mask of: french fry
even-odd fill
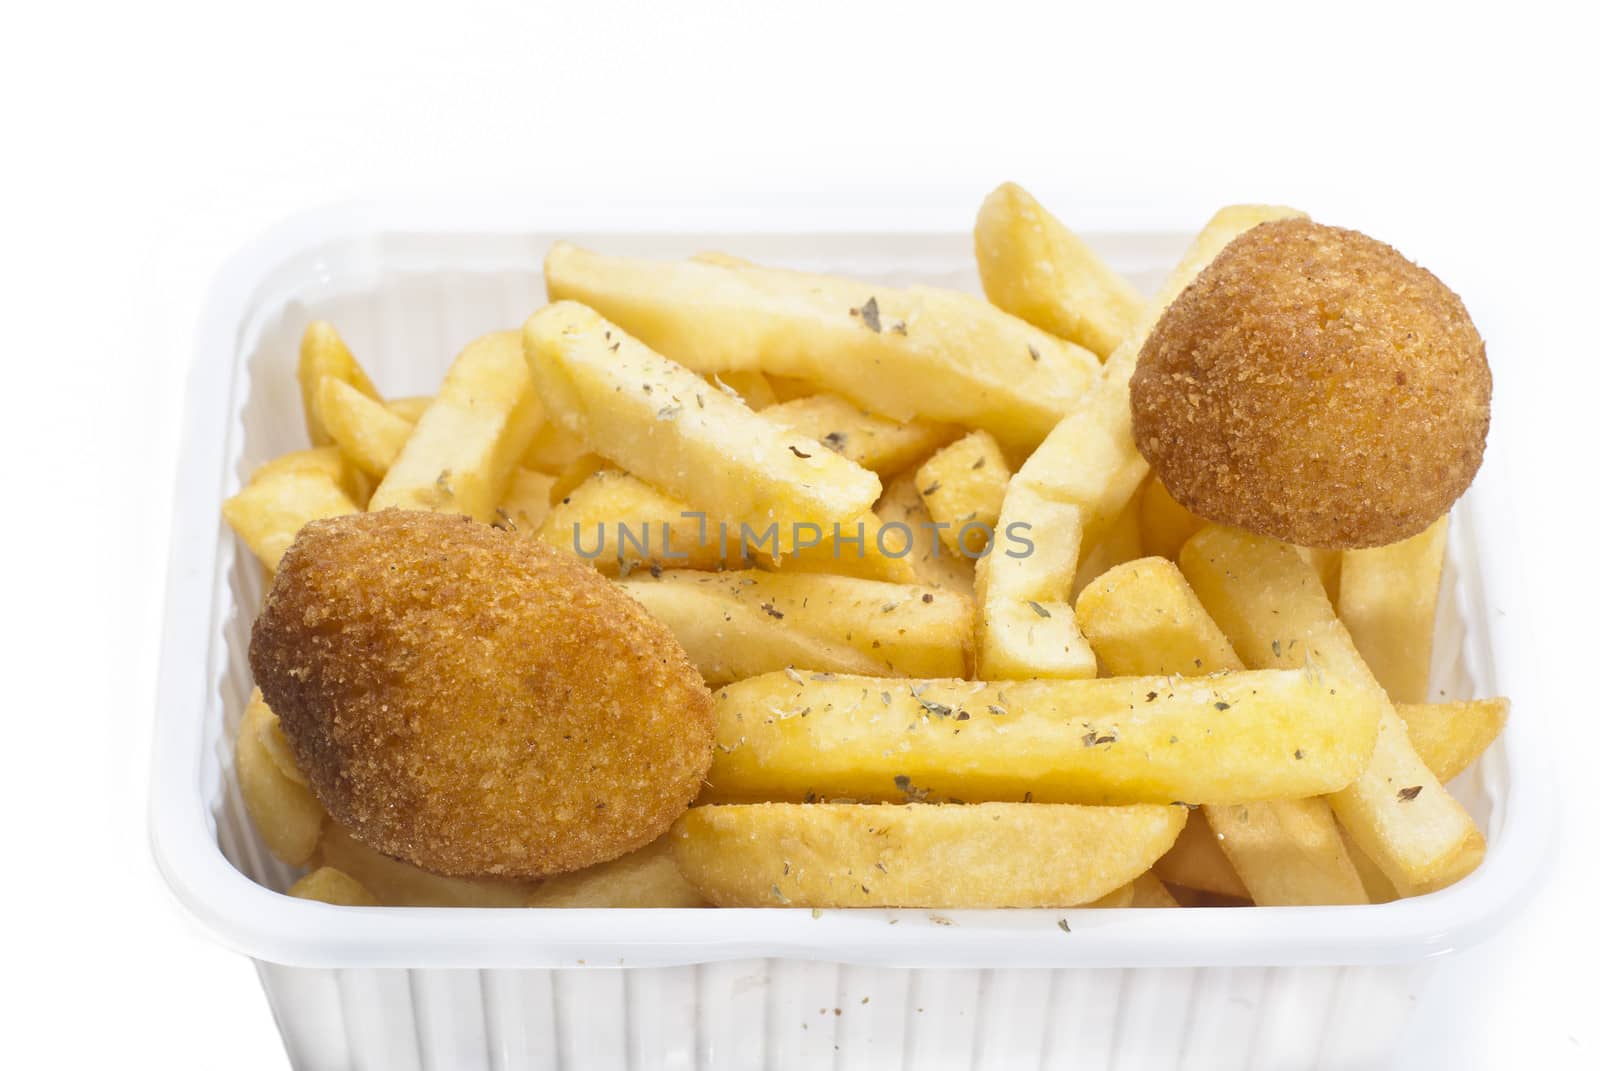
[[[872,509],[857,518],[825,529],[819,543],[802,545],[798,543],[792,551],[778,559],[764,553],[754,555],[760,567],[786,573],[814,573],[853,577],[896,584],[914,584],[918,580],[908,554],[901,554],[905,541],[894,529],[885,533],[883,522]]]
[[[1498,737],[1506,722],[1510,705],[1506,698],[1487,699],[1421,704],[1396,703],[1396,710],[1406,729],[1406,735],[1419,756],[1440,782],[1447,782],[1466,770]]]
[[[1421,703],[1427,699],[1435,615],[1448,530],[1448,516],[1439,519],[1417,536],[1389,546],[1342,552],[1341,586],[1337,598],[1338,613],[1366,664],[1395,703]]]
[[[352,463],[369,476],[381,480],[401,451],[414,430],[414,423],[395,414],[392,409],[342,380],[326,375],[318,385],[315,395],[316,407],[326,433]]]
[[[869,509],[881,490],[877,477],[819,444],[758,415],[681,366],[655,353],[586,307],[564,300],[534,313],[525,326],[526,351],[540,394],[553,415],[582,436],[592,449],[668,494],[684,500],[718,518],[752,526],[756,533],[774,532],[778,554],[793,550],[798,527],[854,520]]]
[[[1342,552],[1330,549],[1296,546],[1295,549],[1302,559],[1310,565],[1317,574],[1329,601],[1337,607],[1340,597],[1340,585],[1342,569]]]
[[[704,573],[675,570],[627,578],[621,586],[671,629],[709,683],[719,684],[785,669],[893,676],[963,677],[971,662],[973,610],[969,599],[951,592],[837,576],[770,573],[759,571]]]
[[[517,333],[498,331],[470,343],[454,361],[431,405],[426,409],[372,497],[368,509],[401,508],[461,513],[487,523],[493,521],[511,475],[543,416]]]
[[[361,884],[383,905],[406,907],[524,907],[539,883],[507,880],[454,878],[435,874],[398,859],[387,856],[358,841],[337,822],[328,821],[315,854],[316,865],[335,868]]]
[[[1143,547],[1140,531],[1140,515],[1138,498],[1131,502],[1105,531],[1099,543],[1085,552],[1075,570],[1072,597],[1074,603],[1084,587],[1114,567],[1143,557]]]
[[[235,771],[246,810],[269,852],[280,861],[293,866],[304,865],[316,851],[327,816],[322,806],[306,787],[286,777],[273,760],[262,741],[263,733],[275,725],[277,718],[256,689],[242,716],[235,742]]]
[[[617,576],[645,564],[707,570],[726,564],[737,566],[749,563],[739,558],[740,545],[735,531],[724,549],[717,523],[696,515],[687,504],[670,496],[629,474],[608,466],[593,473],[555,502],[538,530],[539,538],[560,549],[585,556],[606,576]]]
[[[706,906],[698,890],[683,878],[673,859],[669,837],[663,836],[642,848],[616,859],[574,872],[547,879],[529,893],[526,906],[544,908],[693,908]]]
[[[1322,799],[1287,799],[1246,804],[1206,806],[1180,838],[1173,855],[1157,863],[1157,873],[1165,880],[1196,889],[1249,898],[1264,906],[1366,903],[1362,883],[1344,847],[1330,805]],[[1102,664],[1113,674],[1168,673],[1184,676],[1243,669],[1243,663],[1172,561],[1154,557],[1114,567],[1084,590],[1077,603],[1079,621]]]
[[[1081,531],[1077,508],[1045,499],[1028,486],[1009,490],[996,530],[996,547],[978,563],[975,576],[978,611],[978,677],[987,680],[1022,680],[1030,678],[1081,679],[1096,675],[1095,655],[1083,637],[1068,599],[1078,556],[1077,539]]]
[[[320,475],[330,480],[360,508],[364,509],[372,490],[372,481],[336,446],[331,445],[304,450],[294,451],[275,457],[256,468],[251,475],[250,482],[263,481],[287,474],[301,474]]]
[[[1142,875],[1131,884],[1133,899],[1129,906],[1140,908],[1178,908],[1180,904],[1159,877],[1152,870]]]
[[[342,906],[380,906],[377,898],[358,881],[333,867],[320,867],[296,881],[287,891],[288,896]]]
[[[267,569],[272,573],[302,527],[313,520],[361,512],[361,508],[325,471],[310,467],[296,470],[280,470],[257,476],[246,487],[223,503],[222,513],[226,521]]]
[[[1229,859],[1222,851],[1206,818],[1197,812],[1191,812],[1185,825],[1171,848],[1153,864],[1152,870],[1162,882],[1248,900],[1252,896]],[[1329,824],[1336,837],[1337,833],[1330,815]]]
[[[596,453],[586,452],[581,454],[555,474],[550,491],[550,501],[552,505],[566,498],[598,472],[610,468],[605,458]],[[681,504],[662,496],[663,500],[687,510],[687,504]]]
[[[497,526],[535,536],[550,511],[550,496],[555,477],[519,466],[513,470],[506,490],[495,512]]]
[[[1144,298],[1073,233],[1016,183],[1005,183],[989,195],[980,208],[974,233],[979,271],[986,295],[993,304],[1039,327],[1081,345],[1105,358],[1134,330],[1145,304]]]
[[[1353,865],[1356,869],[1369,902],[1379,904],[1391,902],[1399,898],[1399,894],[1394,885],[1384,874],[1382,870],[1361,850],[1341,824],[1338,830]]]
[[[582,440],[557,421],[546,419],[535,431],[522,457],[522,464],[526,467],[538,471],[554,474],[562,472],[588,452]]]
[[[1098,363],[1094,354],[1006,314],[971,294],[927,288],[900,289],[790,271],[689,261],[667,263],[601,255],[559,242],[545,260],[546,285],[551,301],[574,300],[589,306],[655,351],[700,373],[755,369],[767,374],[800,378],[846,396],[874,412],[899,420],[925,419],[986,429],[1002,440],[1026,447],[1038,443],[1089,387]]]
[[[421,415],[432,402],[432,396],[410,396],[386,400],[384,404],[391,413],[413,425],[420,419]]]
[[[716,800],[843,798],[859,800],[1026,801],[1107,804],[1146,802],[1247,802],[1318,795],[1347,784],[1359,774],[1375,735],[1379,706],[1376,698],[1329,676],[1321,680],[1299,669],[1193,678],[1148,677],[990,682],[769,674],[726,686],[714,695],[716,747],[708,780]]]
[[[938,535],[950,552],[975,559],[983,556],[996,529],[1011,472],[1000,446],[993,436],[983,431],[976,431],[937,452],[918,469],[916,480],[924,505],[935,523]]]
[[[761,372],[753,370],[730,370],[721,374],[713,374],[713,382],[732,390],[752,411],[763,411],[778,403],[778,398],[770,382]],[[801,428],[796,430],[813,438],[821,437]]]
[[[1155,805],[1116,807],[993,803],[962,806],[775,804],[694,807],[679,819],[669,834],[680,871],[714,905],[729,907],[902,907],[939,908],[1063,907],[1091,902],[1136,879],[1169,846],[1183,822],[1183,808]]]
[[[1365,769],[1351,785],[1331,795],[1333,809],[1353,839],[1405,896],[1445,887],[1472,871],[1483,858],[1484,839],[1465,810],[1448,793],[1416,753],[1393,706],[1361,658],[1348,632],[1333,611],[1315,571],[1290,547],[1265,538],[1210,525],[1188,541],[1180,555],[1181,567],[1200,599],[1247,665],[1262,667],[1303,666],[1308,677],[1337,677],[1379,702],[1380,718],[1376,746]]]
[[[297,370],[297,374],[308,433],[313,446],[329,445],[333,440],[323,425],[317,402],[317,392],[324,377],[343,381],[367,397],[381,401],[377,390],[346,345],[331,325],[322,321],[313,321],[307,327],[302,337]]]
[[[1094,900],[1088,901],[1078,906],[1085,908],[1125,908],[1133,906],[1136,891],[1133,883],[1131,882],[1117,888],[1106,894]]]
[[[839,395],[823,393],[775,404],[762,410],[763,415],[801,434],[816,440],[886,480],[955,438],[960,430],[952,425],[919,421],[901,422],[875,415]]]
[[[1183,543],[1207,523],[1173,499],[1159,479],[1151,476],[1140,499],[1140,523],[1141,541],[1146,552],[1176,561]]]
[[[974,562],[964,556],[950,553],[940,541],[917,487],[915,473],[904,473],[889,483],[875,510],[884,525],[891,526],[884,538],[892,539],[891,552],[898,552],[903,544],[910,548],[900,559],[908,563],[917,582],[935,588],[946,589],[970,596],[974,593]]]

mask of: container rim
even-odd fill
[[[1518,558],[1504,432],[1495,436],[1473,489],[1460,504],[1480,558],[1490,552],[1501,568],[1477,570],[1496,685],[1517,701],[1501,743],[1508,779],[1490,849],[1480,869],[1450,888],[1415,899],[1351,907],[967,911],[752,909],[612,909],[344,908],[288,897],[251,881],[222,854],[207,810],[199,770],[208,681],[197,671],[214,640],[217,593],[222,583],[220,506],[228,485],[226,451],[240,375],[236,358],[242,330],[269,297],[260,284],[296,256],[328,243],[383,234],[547,234],[553,221],[521,200],[360,201],[324,207],[288,218],[242,249],[219,270],[205,299],[186,387],[158,680],[149,815],[154,860],[180,906],[220,943],[259,960],[300,967],[513,968],[670,966],[772,956],[891,967],[1162,967],[1392,964],[1445,955],[1481,941],[1506,924],[1545,870],[1558,817],[1534,657],[1523,637]],[[671,227],[627,227],[630,234],[715,231],[739,237],[805,232],[775,199],[769,219],[788,220],[787,228],[734,226],[711,204],[687,227],[680,212]],[[857,237],[950,237],[951,231],[926,231],[909,214],[875,221],[871,231],[832,231]],[[624,231],[577,214],[560,228],[598,233]],[[1172,236],[1170,228],[1119,229],[1122,237]]]

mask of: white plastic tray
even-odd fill
[[[1392,1034],[1394,1016],[1375,1015],[1349,978],[1417,980],[1417,971],[1327,972],[1307,968],[1413,963],[1471,944],[1502,924],[1538,876],[1555,810],[1539,751],[1542,721],[1508,565],[1516,561],[1500,455],[1493,448],[1474,488],[1457,509],[1441,604],[1434,687],[1445,696],[1509,694],[1516,700],[1507,733],[1453,788],[1481,824],[1490,842],[1484,866],[1457,886],[1419,899],[1366,907],[945,912],[949,926],[914,911],[702,910],[341,909],[281,896],[294,873],[271,860],[253,833],[233,784],[231,738],[250,688],[245,644],[263,591],[259,569],[219,520],[219,504],[259,462],[305,443],[293,368],[300,330],[312,317],[332,320],[387,394],[429,393],[460,346],[483,331],[519,325],[543,300],[540,266],[549,242],[565,237],[614,252],[670,257],[715,248],[777,265],[976,289],[969,236],[953,234],[579,234],[488,219],[483,212],[408,209],[325,212],[282,226],[223,270],[209,299],[189,388],[166,616],[151,816],[156,858],[178,898],[219,940],[269,965],[262,971],[296,1061],[312,1066],[366,1065],[377,1042],[358,1043],[350,1023],[365,1013],[411,1016],[418,1066],[428,1066],[424,1025],[440,1007],[474,1047],[493,1033],[497,1007],[514,1023],[524,1011],[491,980],[538,978],[556,1030],[595,1027],[595,1037],[634,1038],[644,1002],[657,1025],[677,1015],[635,990],[678,994],[684,969],[696,979],[688,1000],[758,992],[761,1011],[725,1019],[697,1004],[688,1062],[714,1063],[712,1051],[771,1052],[776,1017],[809,1009],[819,1021],[791,1031],[799,1044],[847,1030],[845,1019],[892,1022],[866,1054],[914,1049],[929,1012],[876,995],[849,1008],[827,996],[857,974],[939,992],[941,1022],[965,1023],[962,1043],[922,1048],[932,1066],[981,1065],[985,1038],[1023,1040],[1043,1055],[1053,1023],[1110,1017],[1107,1053],[1128,1053],[1127,1015],[1139,1012],[1138,993],[1160,994],[1145,1021],[1175,1054],[1193,1053],[1194,1005],[1205,1006],[1204,970],[1095,972],[1092,1001],[1060,995],[1081,968],[1293,968],[1223,972],[1222,984],[1260,995],[1271,977],[1311,986],[1315,1023],[1294,1022],[1300,1052],[1327,1052],[1328,1036]],[[1115,266],[1151,291],[1188,241],[1182,234],[1089,235]],[[453,968],[472,971],[472,999],[458,994],[427,1012],[426,992]],[[578,1054],[491,1043],[500,1065],[576,1060]],[[345,1057],[310,1039],[334,1029],[327,1015],[338,1014]],[[560,1001],[561,990],[573,987],[615,999]],[[1262,1050],[1260,1016],[1245,1033],[1252,1053]],[[624,1064],[655,1066],[641,1041]],[[681,968],[608,975],[598,967]],[[1330,1025],[1339,1006],[1355,1016],[1344,1029]],[[1155,1010],[1170,1005],[1182,1011],[1175,1026]],[[391,1052],[372,1066],[406,1066]],[[367,979],[347,993],[337,979]],[[600,1028],[616,1005],[624,1018]],[[1256,997],[1228,1004],[1255,1009]]]

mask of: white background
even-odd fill
[[[194,932],[170,903],[148,860],[142,801],[181,386],[199,302],[211,271],[263,227],[302,208],[358,196],[516,191],[557,226],[567,217],[666,227],[681,219],[729,224],[967,228],[982,194],[1003,179],[1021,180],[1075,227],[1196,226],[1221,202],[1272,199],[1378,235],[1433,269],[1463,294],[1487,340],[1496,378],[1494,447],[1513,457],[1533,639],[1544,656],[1545,691],[1519,699],[1515,716],[1543,718],[1557,757],[1566,818],[1543,892],[1498,939],[1450,961],[1425,999],[1404,1067],[1594,1066],[1600,1058],[1592,998],[1597,871],[1594,494],[1597,342],[1594,32],[1571,9],[1521,2],[1489,14],[1345,3],[1320,14],[1277,5],[1037,12],[995,4],[947,15],[917,6],[805,4],[626,8],[581,4],[536,14],[519,4],[455,3],[431,9],[289,0],[270,4],[42,4],[8,12],[0,29],[0,270],[3,276],[4,611],[6,976],[13,984],[0,1061],[12,1066],[282,1067],[283,1057],[251,967]]]

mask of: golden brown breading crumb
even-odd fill
[[[1166,311],[1144,346],[1130,387],[1136,445],[1175,499],[1201,517],[1304,545],[1334,549],[1390,544],[1418,533],[1449,509],[1470,483],[1481,461],[1490,419],[1491,380],[1483,343],[1457,294],[1392,248],[1362,234],[1297,219],[1258,225],[1230,243]]]
[[[671,633],[579,559],[466,518],[389,509],[307,524],[283,559],[251,638],[251,667],[316,795],[334,818],[375,849],[445,875],[532,878],[577,869],[620,856],[660,837],[695,796],[709,767],[712,737],[711,695]]]

